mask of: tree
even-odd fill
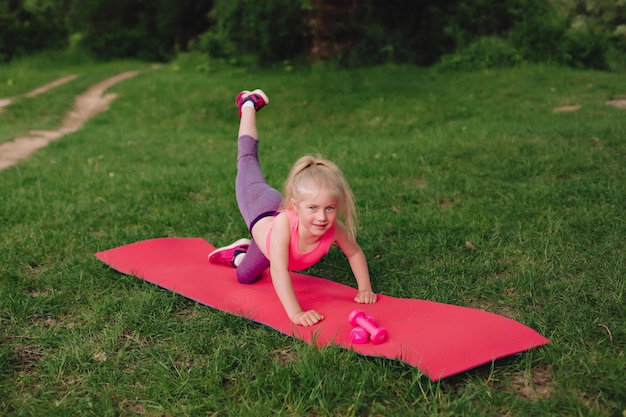
[[[68,33],[66,29],[64,12],[70,0],[0,0],[0,61],[5,62],[17,56],[42,50],[62,48],[67,45]]]

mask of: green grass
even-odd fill
[[[10,99],[12,104],[0,111],[0,143],[10,140],[15,137],[26,134],[31,130],[55,130],[59,128],[64,117],[74,103],[74,97],[82,93],[98,82],[123,71],[148,69],[149,65],[145,63],[129,62],[96,63],[80,57],[62,53],[46,53],[35,57],[16,61],[9,65],[0,65],[0,99]],[[76,75],[75,79],[34,97],[23,96],[40,86],[70,75]]]
[[[626,78],[621,74],[536,66],[476,73],[442,73],[429,69],[390,66],[348,71],[322,67],[290,71],[235,68],[186,60],[141,74],[110,89],[120,94],[109,110],[89,122],[82,130],[55,142],[18,165],[0,172],[0,415],[93,415],[204,416],[208,415],[483,416],[551,415],[620,416],[626,409],[626,326],[625,277],[626,111],[607,106],[604,101],[626,92]],[[264,87],[273,102],[260,113],[261,161],[269,182],[280,188],[291,164],[304,153],[319,152],[341,166],[355,191],[360,217],[359,241],[369,260],[374,287],[380,293],[480,308],[514,318],[551,338],[549,345],[434,383],[410,366],[392,360],[364,357],[336,347],[317,349],[244,319],[221,313],[107,268],[93,256],[94,252],[157,236],[202,237],[215,244],[224,244],[246,233],[234,199],[237,117],[232,100],[240,89]],[[0,114],[0,143],[41,125],[54,127],[73,104],[73,97],[92,84],[121,71],[148,67],[142,63],[120,62],[99,66],[90,62],[37,65],[27,61],[0,68],[0,97],[16,96],[66,74],[79,73],[80,78],[43,96],[21,101]],[[308,272],[354,286],[346,260],[335,250]],[[581,104],[577,112],[553,113],[555,106]],[[24,73],[11,87],[2,80]]]

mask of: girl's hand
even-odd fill
[[[296,314],[291,318],[292,322],[298,325],[301,325],[306,327],[314,325],[323,320],[325,316],[323,316],[314,310],[310,310],[308,311],[302,311]]]
[[[369,290],[361,290],[363,291],[359,291],[357,295],[354,299],[355,303],[366,304],[371,304],[376,303],[377,299],[377,296],[373,291]]]

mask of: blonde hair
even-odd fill
[[[281,208],[286,209],[291,207],[292,201],[301,201],[300,191],[307,188],[306,185],[314,185],[324,189],[329,192],[332,197],[337,199],[337,209],[339,216],[344,222],[350,238],[355,240],[357,224],[356,211],[353,194],[340,169],[332,162],[318,156],[306,155],[297,160],[292,167],[284,185],[284,199]]]

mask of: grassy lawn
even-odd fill
[[[626,111],[606,105],[607,100],[626,93],[626,78],[621,74],[536,66],[474,73],[440,73],[433,69],[391,66],[354,70],[328,68],[257,70],[182,59],[155,71],[136,61],[106,64],[26,61],[0,68],[0,97],[17,97],[40,85],[71,73],[79,78],[33,99],[19,99],[0,114],[0,143],[33,129],[55,128],[78,95],[94,83],[123,71],[142,68],[146,71],[109,89],[120,94],[109,110],[0,175],[0,415],[145,415],[149,416],[266,415],[590,416],[621,416],[626,410],[625,242],[626,230]],[[280,188],[292,163],[304,153],[320,153],[339,164],[355,191],[360,218],[359,241],[368,258],[375,291],[392,296],[425,299],[492,311],[528,325],[552,340],[547,346],[434,383],[416,369],[394,360],[364,357],[336,347],[317,349],[250,321],[213,310],[110,269],[95,259],[94,252],[153,237],[202,237],[219,246],[246,235],[234,198],[235,153],[238,119],[233,97],[239,90],[261,87],[269,94],[272,103],[259,114],[260,158],[269,183]],[[347,262],[336,248],[308,273],[354,285]],[[579,105],[577,112],[554,112],[556,107]]]
[[[10,65],[0,65],[0,99],[10,99],[12,104],[0,111],[0,143],[5,142],[21,135],[25,135],[31,130],[55,130],[59,128],[63,119],[74,103],[74,97],[82,93],[90,87],[100,81],[124,71],[148,69],[149,65],[144,63],[130,62],[95,63],[73,57],[60,57],[54,54],[43,54],[37,57],[21,60]],[[41,86],[63,77],[76,76],[74,80],[56,87],[45,94],[40,94],[34,97],[24,97],[29,93]]]

